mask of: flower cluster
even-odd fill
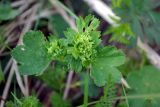
[[[72,29],[68,29],[65,33],[66,38],[61,39],[61,42],[59,39],[51,41],[49,44],[47,48],[48,52],[52,57],[53,58],[57,59],[59,57],[63,55],[63,56],[65,60],[65,57],[69,56],[75,59],[75,60],[79,60],[81,61],[81,65],[87,67],[91,63],[93,59],[96,55],[97,51],[96,49],[100,42],[100,38],[99,40],[100,34],[96,29],[97,28],[99,24],[99,20],[90,15],[84,19],[80,18],[77,22],[77,31],[75,31]],[[64,53],[66,54],[61,54]]]
[[[65,51],[65,48],[63,44],[61,43],[63,43],[63,39],[54,39],[56,40],[51,40],[48,42],[47,49],[47,53],[50,57],[51,59],[58,60],[63,60]]]
[[[75,50],[73,51],[71,51],[71,53],[74,57],[74,58],[78,59],[76,58],[80,58],[80,61],[81,59],[83,65],[87,65],[85,64],[90,63],[93,57],[96,53],[96,50],[94,48],[94,43],[92,39],[90,34],[85,32],[83,33],[78,33],[78,34],[74,36],[73,42],[73,46],[71,47]]]
[[[48,54],[51,54],[53,58],[54,57],[60,56],[59,55],[62,50],[58,44],[58,41],[53,41],[55,42],[50,42],[48,48],[47,47]]]

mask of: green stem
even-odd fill
[[[158,94],[152,94],[142,95],[138,95],[124,96],[118,97],[111,99],[110,100],[110,101],[117,100],[123,100],[127,98],[128,99],[138,99],[136,100],[141,99],[145,99],[149,97],[156,98],[160,98],[160,93],[156,93]],[[98,101],[94,101],[87,104],[87,106],[96,104],[102,101],[99,100]],[[79,105],[81,106],[76,106],[78,107],[82,107],[85,105]]]
[[[5,44],[1,44],[6,48],[10,50],[9,51],[13,50],[7,45],[9,44],[3,43]]]
[[[78,19],[78,17],[67,7],[63,4],[57,0],[57,2],[56,0],[57,4],[70,14],[72,16],[76,19]]]
[[[126,100],[127,107],[129,107],[129,103],[128,100],[125,89],[122,83],[122,87],[125,98],[126,96],[125,102]]]
[[[78,82],[75,83],[70,85],[70,88],[75,88],[80,86],[81,84],[82,86],[82,83],[78,81]]]
[[[22,102],[12,93],[11,93],[14,98],[17,102],[18,104],[22,105]]]
[[[85,91],[84,96],[84,107],[87,107],[88,105],[88,83],[89,85],[88,80],[88,71],[87,74],[85,78],[84,89],[84,93]]]
[[[67,12],[73,17],[76,19],[78,19],[77,15],[75,14],[67,7],[58,0],[50,0],[50,1],[55,3],[62,8]]]

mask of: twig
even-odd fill
[[[29,96],[29,89],[28,76],[26,74],[24,77],[23,75],[25,87],[25,92],[26,96]]]
[[[56,10],[52,11],[54,10],[49,10],[47,9],[43,11],[38,15],[34,16],[32,20],[36,20],[40,18],[47,18],[52,15],[58,12]]]
[[[6,99],[3,99],[0,95],[0,100],[6,101],[4,100]]]
[[[10,65],[11,66],[13,59],[11,58],[8,62],[4,69],[4,74],[6,74],[9,69]]]
[[[36,95],[39,96],[40,96],[41,92],[43,91],[46,86],[45,84],[41,84],[43,85],[39,85],[41,86],[39,87]]]
[[[21,19],[25,19],[25,17],[29,16],[32,12],[34,10],[35,6],[32,6],[32,7],[28,9],[24,12],[21,14],[19,18]]]
[[[117,23],[111,18],[114,18],[120,20],[120,18],[114,14],[112,10],[111,10],[109,6],[108,6],[103,2],[100,0],[83,0],[96,12],[105,20],[110,24],[112,25],[116,25]]]
[[[63,99],[65,99],[63,100],[67,99],[70,87],[72,79],[74,72],[72,71],[70,71],[67,78],[66,87],[64,91]]]
[[[17,81],[21,91],[23,94],[23,95],[27,96],[27,94],[25,90],[25,88],[23,84],[21,76],[19,74],[16,63],[15,64],[15,59],[14,61],[13,65],[14,63],[14,68],[16,76]]]
[[[22,5],[22,6],[18,8],[19,13],[25,12],[23,11],[26,10],[28,6],[34,2],[36,1],[34,0],[24,0],[24,5]]]
[[[126,88],[130,89],[131,88],[125,79],[124,79],[122,76],[121,81]]]
[[[11,52],[6,52],[1,54],[0,53],[0,57],[6,56],[11,54],[9,53]]]
[[[17,7],[24,4],[26,2],[24,1],[16,1],[12,3],[11,4],[12,7]]]
[[[8,93],[10,86],[12,78],[14,74],[14,66],[13,63],[8,77],[7,80],[5,87],[3,91],[2,98],[5,99],[7,98]],[[1,100],[1,102],[0,107],[4,107],[4,102],[5,104],[4,100]]]
[[[141,38],[138,38],[138,45],[146,54],[151,63],[156,67],[160,69],[160,57],[149,45],[142,43],[143,42],[139,39]]]
[[[47,10],[47,9],[43,11],[38,15],[33,16],[31,20],[32,20],[32,22],[41,18],[47,18],[52,15],[58,12],[56,10],[52,11],[54,10],[50,11],[52,10]],[[24,24],[26,22],[24,18],[23,22],[22,20],[20,24]]]

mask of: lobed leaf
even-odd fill
[[[129,103],[130,107],[159,107],[160,103],[160,98],[159,100],[160,95],[159,97],[154,97],[156,94],[156,96],[160,94],[160,87],[159,83],[160,79],[159,76],[160,78],[160,71],[154,67],[152,66],[143,66],[145,67],[140,70],[131,72],[128,76],[127,79],[128,84],[131,86],[131,90],[128,90],[128,95],[130,96],[134,95],[132,96],[146,96],[139,99],[129,99]]]
[[[19,70],[21,74],[26,75],[32,75],[36,74],[37,75],[42,73],[48,66],[50,62],[51,61],[47,58],[45,44],[46,42],[44,36],[41,32],[37,31],[30,31],[24,35],[24,40],[23,38],[24,44],[22,45],[20,45],[13,49],[12,54],[12,55],[20,65],[19,66]]]
[[[99,86],[104,86],[106,83],[109,76],[110,75],[112,76],[115,81],[119,81],[121,77],[121,73],[119,71],[116,67],[121,65],[125,62],[125,58],[124,54],[120,51],[113,47],[109,47],[111,46],[102,48],[98,54],[98,55],[95,60],[92,64],[91,73],[92,78],[93,78],[96,85]]]

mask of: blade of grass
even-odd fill
[[[11,92],[12,95],[17,102],[18,103],[21,105],[23,103]]]
[[[67,12],[73,17],[76,19],[78,19],[78,17],[67,7],[58,0],[53,0],[55,1],[51,0],[49,1],[53,2],[57,3],[56,4],[62,8]]]

